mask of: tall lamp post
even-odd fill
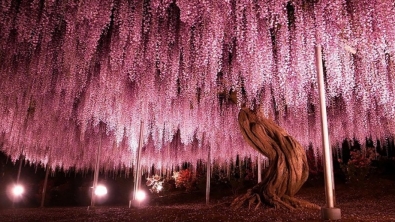
[[[22,166],[24,160],[23,149],[20,155],[18,172],[16,181],[16,185],[14,185],[13,192],[12,205],[13,209],[15,207],[14,203],[15,205],[16,198],[20,197],[24,191],[24,187],[19,184],[20,177]]]
[[[258,161],[257,159],[258,164],[257,169],[258,167],[258,183],[261,183],[262,181],[262,163],[261,158],[262,158],[260,153],[258,153]]]
[[[316,66],[318,77],[318,82],[320,105],[321,118],[322,138],[323,144],[324,166],[325,191],[326,197],[326,206],[321,209],[321,215],[323,220],[337,220],[341,219],[341,212],[340,208],[335,208],[334,182],[333,169],[332,157],[332,153],[330,147],[328,131],[327,117],[326,108],[325,91],[323,71],[322,55],[321,46],[317,45],[315,48],[316,62]]]
[[[141,123],[140,128],[139,143],[137,153],[136,171],[134,179],[134,183],[133,196],[132,200],[129,203],[129,209],[133,204],[133,206],[138,207],[140,206],[140,203],[144,197],[140,197],[141,193],[142,194],[140,190],[141,178],[141,153],[143,141],[143,126],[144,122],[142,120]]]
[[[51,170],[50,166],[50,162],[51,150],[49,152],[47,165],[46,166],[46,172],[43,186],[41,202],[40,207],[43,208],[45,203],[45,197],[47,188],[47,184],[50,170]]]
[[[95,167],[94,172],[94,178],[92,190],[91,197],[91,203],[90,207],[93,208],[95,207],[96,201],[96,192],[98,181],[100,164],[100,160],[102,141],[102,127],[100,123],[99,128],[99,142],[98,151],[97,151]],[[89,210],[89,207],[88,208]]]
[[[208,151],[207,162],[206,179],[206,205],[209,205],[210,197],[210,191],[211,175],[211,148],[212,147],[208,146]]]

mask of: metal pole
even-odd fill
[[[258,183],[262,182],[262,167],[261,158],[261,154],[258,154]]]
[[[93,186],[91,200],[91,207],[93,208],[95,205],[96,198],[95,191],[96,187],[97,187],[99,172],[100,159],[101,147],[101,136],[102,138],[101,131],[101,126],[98,127],[100,127],[99,134],[99,145],[97,154],[96,159],[96,163],[95,167],[94,176]]]
[[[136,195],[139,190],[140,190],[140,186],[141,180],[140,182],[141,176],[141,154],[143,139],[143,126],[144,122],[142,120],[141,122],[140,128],[139,143],[137,153],[136,167],[137,167],[134,179],[134,188],[133,197],[132,201],[138,206],[139,206],[139,203],[136,203]],[[129,204],[129,208],[131,205],[131,201]]]
[[[21,172],[22,163],[24,159],[23,152],[22,150],[20,157],[20,160],[18,172],[16,182],[17,185],[19,185],[19,181]],[[12,207],[14,207],[15,201],[15,195],[12,199]]]
[[[40,207],[42,208],[44,207],[45,199],[46,192],[48,179],[50,170],[49,163],[50,163],[49,160],[46,166],[46,173],[43,187],[42,194],[41,202]]]
[[[320,103],[321,120],[322,134],[324,162],[324,173],[325,185],[326,203],[326,207],[322,209],[322,219],[327,220],[337,220],[341,219],[341,213],[339,208],[334,208],[335,204],[334,197],[334,183],[333,172],[332,155],[329,143],[328,129],[326,108],[324,80],[323,71],[322,54],[320,45],[315,47],[316,61],[316,65],[318,77],[318,83]]]
[[[211,175],[211,149],[209,145],[208,150],[207,164],[206,177],[206,205],[209,205],[210,195],[210,191]]]
[[[18,172],[17,177],[16,183],[19,184],[19,182],[21,171],[22,164],[24,160],[24,157],[22,153],[20,156],[20,160]]]

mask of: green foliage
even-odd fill
[[[395,178],[395,157],[390,158],[385,156],[379,156],[375,162],[374,160],[374,164],[376,168],[376,170],[375,170],[378,174],[388,176]]]
[[[340,165],[342,170],[346,177],[347,182],[352,184],[364,182],[368,177],[368,175],[371,169],[371,164],[372,162],[375,158],[376,157],[374,148],[369,147],[371,148],[366,148],[366,150],[364,151],[358,150],[354,150],[350,151],[350,159],[347,164],[343,163],[342,160],[339,160]]]
[[[310,178],[313,177],[317,177],[323,173],[322,157],[316,153],[315,152],[312,146],[312,144],[311,143],[309,147],[306,151],[306,156],[309,168],[309,174]]]
[[[241,189],[242,190],[244,187],[244,182],[242,178],[238,178],[232,177],[230,179],[230,184],[232,192],[235,195],[237,195]]]
[[[247,158],[243,161],[240,161],[240,163],[233,167],[231,167],[230,172],[230,176],[228,179],[231,189],[233,194],[237,194],[242,190],[251,187],[257,183],[257,177],[258,176],[253,173],[252,163],[251,159]]]

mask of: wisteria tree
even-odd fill
[[[130,167],[135,164],[140,124],[144,124],[144,150],[141,164],[166,169],[185,161],[195,163],[199,159],[205,159],[209,151],[216,162],[227,164],[236,156],[257,156],[257,152],[249,147],[248,143],[272,161],[264,182],[271,185],[258,192],[270,205],[296,206],[298,201],[290,201],[307,177],[304,149],[310,143],[314,145],[316,155],[321,155],[317,84],[314,60],[314,46],[319,44],[323,48],[328,116],[331,142],[335,144],[345,138],[354,138],[362,142],[367,135],[378,139],[393,135],[395,124],[394,82],[395,22],[395,6],[393,0],[333,0],[329,1],[292,0],[253,1],[247,0],[85,0],[50,1],[46,0],[3,0],[0,4],[0,148],[15,160],[23,153],[32,163],[81,169],[92,168],[100,145],[101,149],[101,167],[108,170]],[[236,94],[236,104],[232,105],[227,101],[232,93]],[[274,157],[270,149],[280,150],[285,153]],[[349,46],[357,50],[355,55],[344,49]]]

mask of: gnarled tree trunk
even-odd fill
[[[232,207],[237,208],[241,207],[244,203],[253,204],[257,204],[256,208],[264,203],[274,207],[284,207],[290,209],[300,207],[320,208],[318,206],[308,202],[293,198],[308,178],[308,164],[304,148],[292,137],[283,129],[270,120],[260,116],[255,112],[247,108],[241,108],[238,118],[240,128],[245,139],[251,146],[269,159],[269,166],[266,171],[266,174],[262,177],[262,182],[256,185],[245,194],[235,199],[232,204]]]

